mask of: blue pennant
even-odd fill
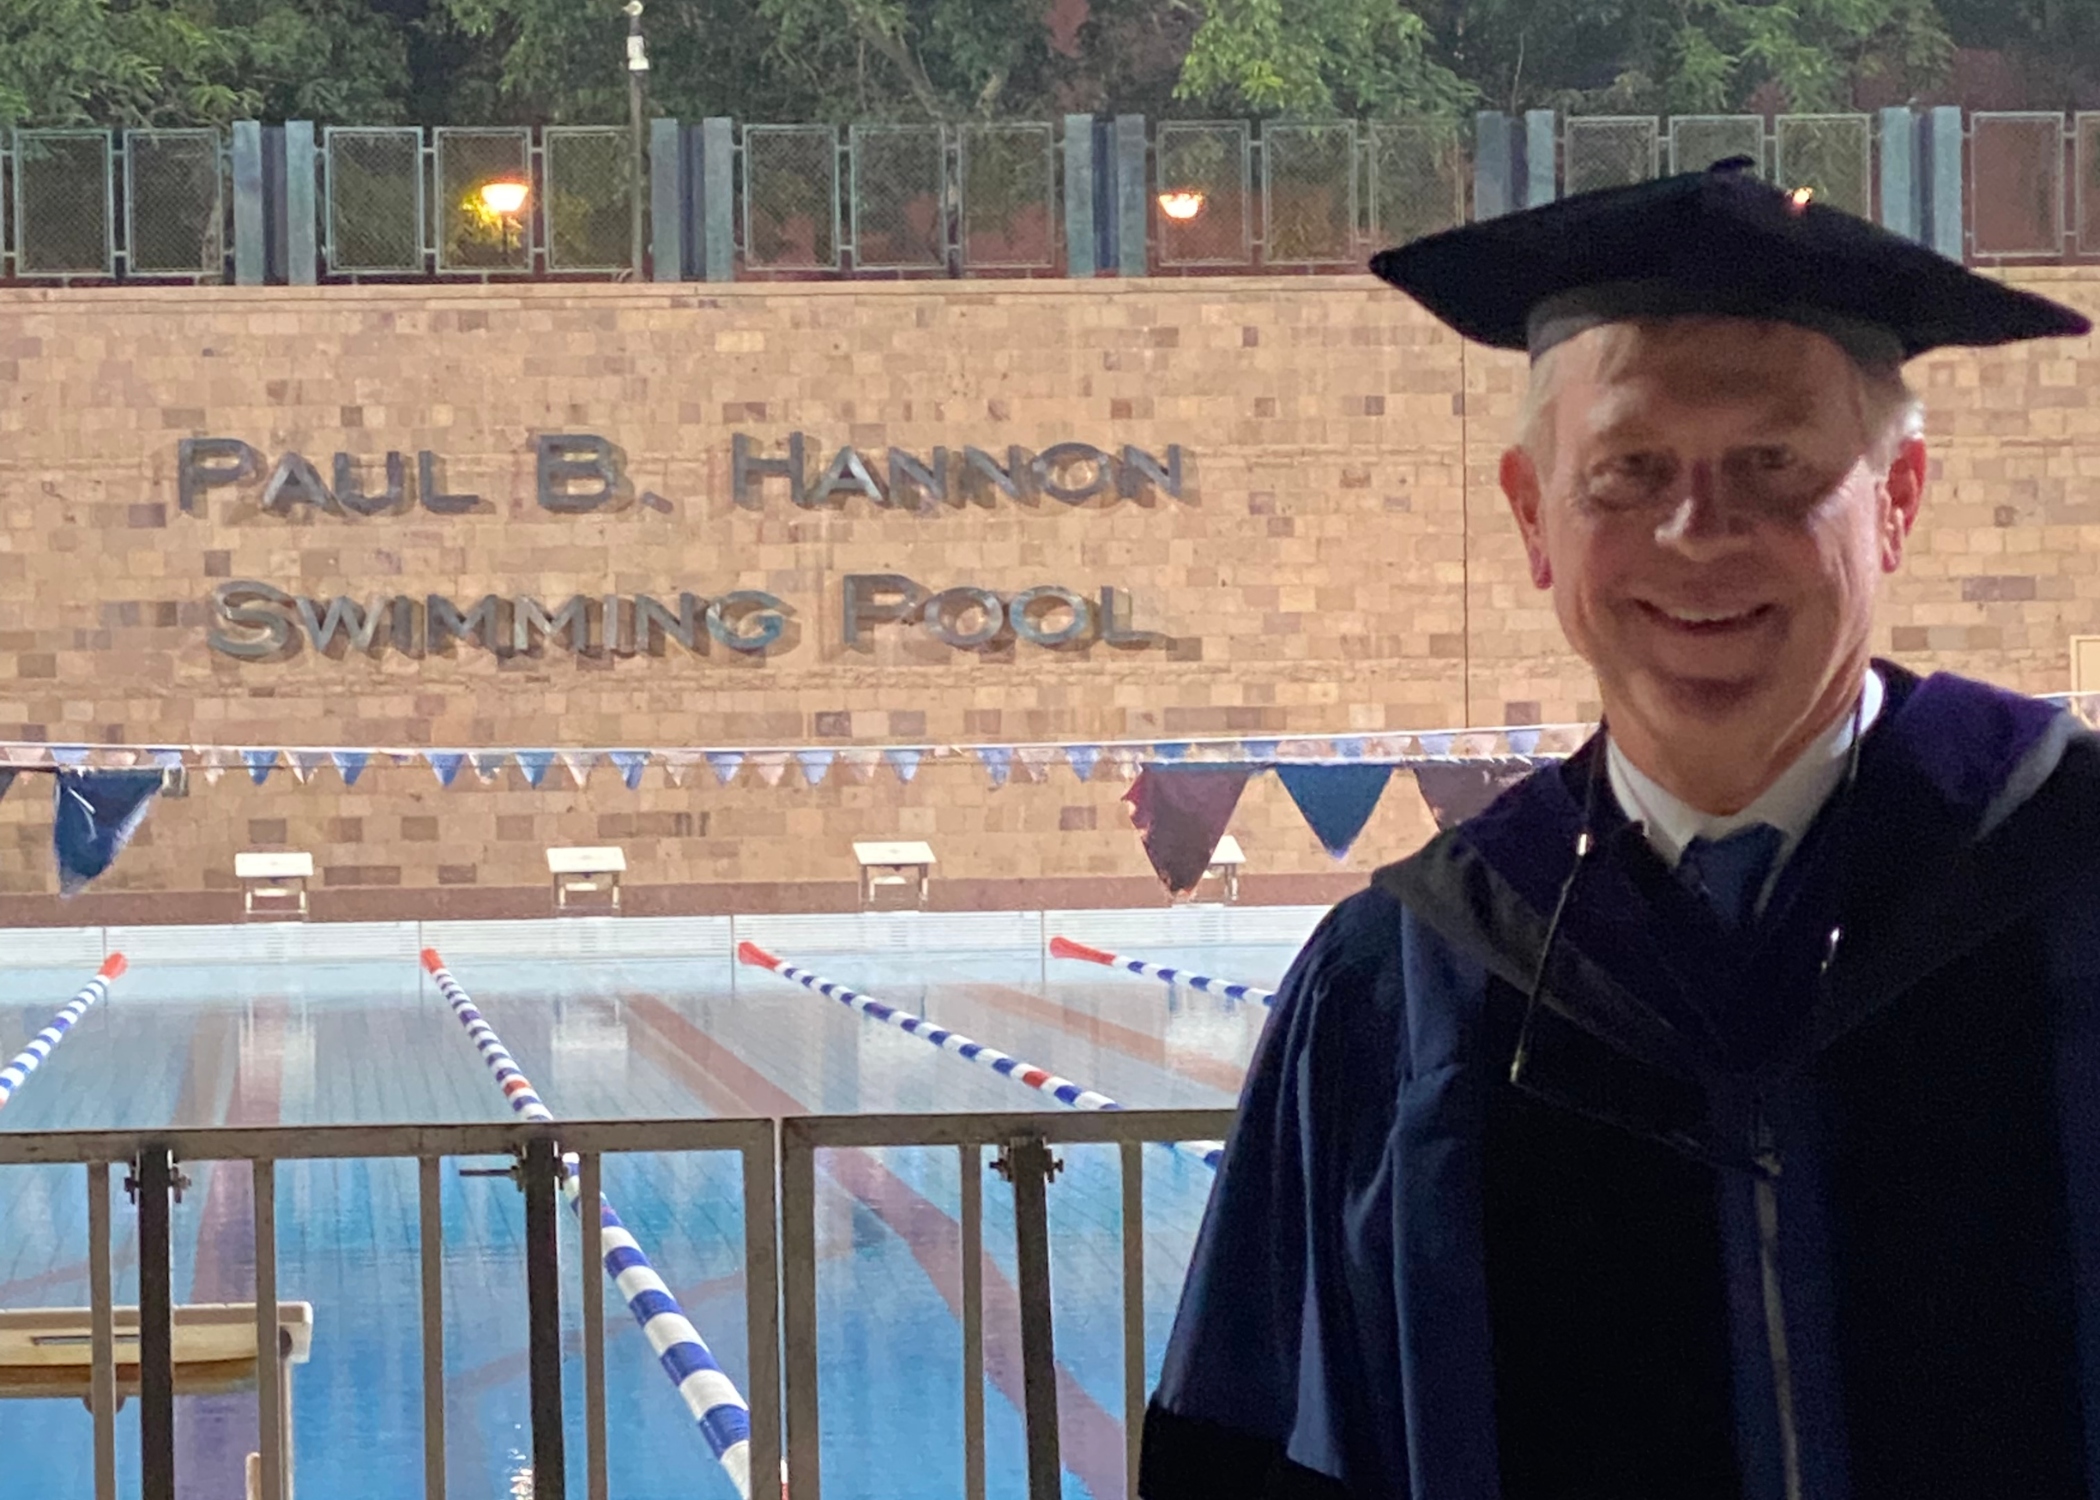
[[[705,758],[716,777],[719,785],[727,785],[734,779],[744,760],[743,751],[706,751]]]
[[[883,753],[885,760],[892,768],[901,782],[910,783],[914,778],[919,767],[923,752],[918,747],[886,747]]]
[[[977,749],[978,756],[989,772],[991,785],[995,788],[1003,788],[1010,781],[1012,752],[1011,747],[1001,746],[982,746]]]
[[[464,754],[456,751],[425,751],[425,758],[442,786],[448,788],[452,786],[465,760]]]
[[[1090,780],[1094,769],[1101,757],[1100,747],[1092,745],[1073,745],[1066,747],[1066,757],[1078,780],[1084,782]]]
[[[1276,766],[1278,777],[1325,849],[1337,859],[1346,855],[1370,819],[1391,776],[1391,766],[1375,764],[1338,765],[1284,764]]]
[[[639,788],[643,774],[649,760],[649,752],[633,750],[612,750],[607,756],[620,772],[627,789],[634,790]]]
[[[1250,760],[1266,763],[1276,760],[1280,747],[1280,742],[1276,740],[1242,740],[1241,748],[1243,755]]]
[[[273,749],[244,749],[240,752],[255,785],[261,785],[265,783],[278,760],[280,751]]]
[[[541,786],[555,758],[555,752],[551,750],[520,750],[515,752],[515,758],[528,785],[536,790]]]
[[[1447,733],[1425,734],[1418,737],[1422,752],[1426,755],[1437,757],[1443,757],[1451,754],[1454,740],[1454,735]]]
[[[1192,746],[1187,742],[1164,742],[1154,744],[1151,748],[1153,756],[1160,761],[1177,762],[1187,758]]]
[[[66,772],[57,777],[52,838],[62,895],[74,895],[109,868],[145,818],[152,797],[162,789],[163,777],[159,769]]]
[[[795,752],[808,784],[814,788],[822,783],[835,757],[835,751],[828,749],[808,749]]]
[[[1537,729],[1511,729],[1507,736],[1511,752],[1517,755],[1529,756],[1534,753],[1541,737],[1541,732]]]
[[[340,750],[332,753],[332,760],[346,787],[354,786],[368,764],[370,756],[369,752],[361,750]]]
[[[62,767],[75,767],[85,765],[89,751],[83,746],[52,746],[49,753],[54,763]]]
[[[184,765],[183,753],[179,748],[155,748],[152,753],[155,765],[162,769],[178,769]]]

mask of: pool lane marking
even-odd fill
[[[937,985],[942,992],[950,991],[962,1002],[976,1001],[1022,1020],[1053,1026],[1070,1035],[1109,1048],[1131,1058],[1237,1097],[1244,1083],[1245,1067],[1209,1055],[1177,1056],[1162,1037],[1121,1024],[1017,987],[989,981],[961,979]]]
[[[750,1499],[750,1423],[747,1403],[602,1192],[598,1200],[603,1268],[647,1338],[668,1378],[693,1417],[718,1462],[745,1500]],[[482,1057],[514,1113],[524,1120],[551,1123],[554,1117],[494,1031],[433,949],[423,949],[422,961]],[[564,1170],[561,1193],[580,1217],[583,1211],[578,1173]]]
[[[643,1054],[726,1115],[743,1114],[778,1118],[809,1113],[807,1106],[656,995],[628,992],[620,997],[637,1026]],[[962,1266],[956,1219],[894,1173],[874,1152],[855,1148],[819,1152],[821,1169],[902,1240],[960,1326]],[[1063,1361],[1057,1362],[1061,1447],[1066,1468],[1082,1480],[1096,1500],[1124,1500],[1122,1421],[1104,1409]],[[981,1255],[986,1375],[1017,1413],[1024,1408],[1017,1290],[987,1248]]]
[[[945,1052],[995,1071],[1073,1108],[1092,1112],[1121,1112],[1126,1107],[1110,1097],[891,1004],[794,965],[747,940],[738,945],[738,962],[760,967],[844,1005],[866,1017],[914,1035]],[[1216,1168],[1224,1150],[1220,1141],[1169,1142],[1171,1148]]]
[[[28,1045],[0,1070],[0,1108],[4,1106],[49,1057],[88,1009],[107,995],[113,981],[125,972],[128,963],[123,953],[111,953],[96,974]]]
[[[1080,960],[1124,970],[1131,973],[1234,1000],[1257,1001],[1266,1006],[1273,1005],[1277,992],[1238,982],[1229,981],[1111,953],[1084,945],[1060,935],[1051,937],[1049,948],[1052,957]]]

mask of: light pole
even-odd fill
[[[629,19],[626,54],[629,83],[630,122],[631,267],[634,280],[641,280],[644,272],[645,206],[643,197],[644,177],[644,87],[649,65],[641,24],[644,0],[626,0],[624,10]]]

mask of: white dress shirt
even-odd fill
[[[1764,893],[1843,778],[1854,739],[1872,726],[1882,708],[1885,691],[1878,674],[1869,667],[1856,713],[1849,711],[1809,744],[1786,770],[1750,805],[1726,817],[1707,814],[1687,804],[1634,765],[1613,739],[1607,742],[1608,773],[1611,789],[1626,817],[1641,824],[1648,843],[1673,870],[1693,837],[1720,838],[1754,824],[1767,823],[1779,828],[1784,840]]]

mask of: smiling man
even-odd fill
[[[2100,1496],[2100,744],[2047,704],[1946,675],[1923,680],[1870,655],[1879,582],[1899,566],[1925,494],[1925,440],[1902,364],[1926,349],[2089,332],[2085,318],[1726,165],[1713,172],[1573,199],[1402,246],[1374,267],[1465,336],[1532,354],[1532,388],[1501,478],[1537,584],[1597,677],[1606,726],[1584,749],[1396,866],[1330,916],[1291,970],[1245,1092],[1146,1429],[1141,1493],[1152,1500],[1373,1496],[1437,1500],[1837,1500]]]

